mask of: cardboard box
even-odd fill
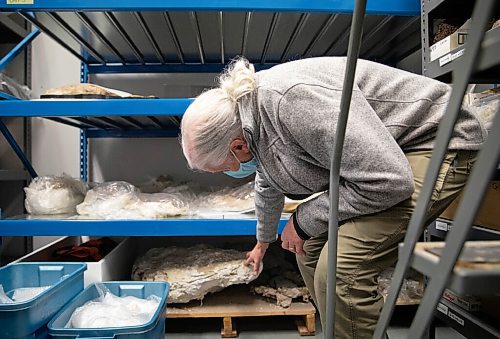
[[[473,224],[485,227],[500,230],[500,181],[492,181],[488,190],[487,191],[481,206]],[[456,199],[452,203],[441,215],[442,218],[453,220],[461,197],[461,195]]]
[[[131,271],[135,257],[135,247],[133,238],[114,238],[114,240],[119,242],[117,246],[101,260],[97,262],[86,262],[87,268],[84,274],[84,285],[85,287],[95,282],[121,280],[131,280]],[[72,236],[74,237],[64,237],[41,248],[17,260],[18,262],[54,261],[53,256],[54,251],[59,248],[65,246],[71,246],[79,245],[84,242],[86,237]]]
[[[452,34],[445,38],[430,46],[430,60],[431,62],[449,53],[460,46],[465,44],[470,24],[470,19],[456,31]]]
[[[448,289],[444,289],[446,290],[443,293],[443,298],[449,301],[467,311],[473,312],[475,311],[479,311],[481,307],[481,303],[479,299],[475,297],[465,296],[461,296]]]

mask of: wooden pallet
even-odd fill
[[[278,306],[274,303],[267,301],[261,297],[252,295],[248,290],[248,286],[233,286],[220,292],[205,297],[201,306],[199,302],[195,303],[190,303],[183,306],[171,306],[167,307],[166,318],[222,318],[221,338],[233,338],[238,336],[234,322],[234,318],[241,317],[280,316],[292,316],[295,321],[298,331],[301,336],[311,336],[315,335],[315,308],[311,303],[295,302],[288,308],[283,308]]]

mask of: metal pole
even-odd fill
[[[485,144],[480,153],[479,158],[468,181],[463,198],[459,205],[454,224],[446,239],[446,245],[440,258],[437,269],[431,276],[423,297],[412,324],[409,333],[409,338],[421,338],[432,317],[437,305],[464,244],[493,174],[497,167],[500,149],[500,117],[497,113],[492,129]],[[456,92],[461,95],[452,97],[458,106],[464,93],[478,57],[486,26],[493,12],[494,0],[477,1],[472,18],[473,28],[467,43],[463,63],[453,74],[457,77]]]
[[[41,32],[38,28],[36,28],[31,32],[17,45],[3,58],[0,61],[0,71],[3,71],[12,60],[26,49],[30,44]]]
[[[409,332],[408,338],[420,338],[431,319],[456,262],[461,252],[464,243],[467,238],[472,224],[478,211],[485,193],[489,185],[491,176],[496,169],[498,163],[500,148],[500,117],[497,113],[492,130],[485,145],[481,151],[478,162],[474,168],[465,190],[463,198],[458,208],[453,226],[446,239],[446,245],[441,255],[435,274],[431,276]]]
[[[7,141],[10,145],[21,161],[26,169],[29,173],[32,178],[34,178],[38,176],[36,172],[18,144],[13,136],[10,132],[7,127],[1,119],[0,120],[0,131],[5,137]]]
[[[479,49],[487,20],[491,13],[494,0],[484,0],[476,3],[472,19],[474,25],[467,42],[465,53],[458,61],[452,76],[456,79],[445,115],[440,123],[431,160],[424,180],[424,184],[406,234],[403,247],[399,253],[399,259],[394,272],[387,299],[378,322],[373,339],[383,339],[391,318],[405,275],[409,268],[415,245],[421,235],[426,217],[427,210],[441,165],[444,159],[453,130],[460,111],[463,96],[467,87],[469,79],[475,68],[474,62],[477,58]]]
[[[348,48],[348,54],[342,94],[340,106],[340,110],[335,138],[333,155],[331,158],[330,183],[329,189],[330,197],[328,246],[327,296],[326,299],[326,317],[327,321],[326,325],[325,338],[329,339],[334,337],[335,319],[336,285],[337,251],[339,189],[341,159],[349,110],[354,82],[355,73],[361,42],[363,23],[366,7],[367,0],[356,0],[354,11]]]

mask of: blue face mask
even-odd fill
[[[249,176],[255,173],[256,172],[258,163],[255,157],[252,158],[252,159],[246,162],[242,163],[240,161],[240,166],[239,170],[235,171],[224,171],[224,174],[228,175],[234,178],[244,178]],[[238,161],[239,162],[238,158],[235,155],[235,157]]]

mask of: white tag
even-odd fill
[[[451,54],[451,59],[454,60],[463,55],[465,51],[465,49],[461,49],[461,50],[455,53]]]
[[[462,326],[464,326],[464,320],[458,316],[451,312],[449,312],[448,315],[450,318],[454,320]]]
[[[8,5],[21,5],[34,4],[34,0],[7,0],[6,3]]]
[[[446,315],[448,314],[448,307],[445,305],[441,303],[438,303],[437,308],[437,310]]]
[[[441,67],[447,64],[452,61],[451,56],[451,54],[447,54],[447,55],[439,59],[439,63],[440,67]]]
[[[436,221],[436,229],[439,230],[447,232],[448,230],[448,224],[445,222],[440,221]]]

